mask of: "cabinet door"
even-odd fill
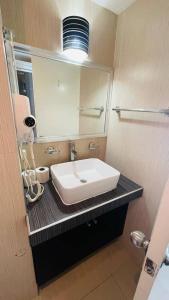
[[[51,279],[64,271],[71,266],[98,249],[108,243],[122,234],[124,226],[128,205],[128,204],[118,208],[117,208],[101,216],[56,237],[55,238],[35,247],[32,248],[33,253],[36,275],[37,281],[39,285],[43,284],[47,281]]]

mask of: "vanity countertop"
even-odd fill
[[[142,196],[143,188],[137,184],[125,177],[126,176],[121,175],[118,185],[116,189],[109,192],[84,201],[80,203],[69,206],[65,206],[62,202],[51,181],[45,184],[44,183],[45,191],[41,198],[36,202],[27,204],[27,220],[29,231],[29,235],[31,246],[33,247],[42,243],[73,228],[116,208],[126,204]]]

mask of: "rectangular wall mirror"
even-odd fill
[[[35,134],[37,141],[44,140],[53,140],[74,138],[84,136],[93,136],[106,135],[106,126],[109,104],[111,77],[111,70],[102,66],[97,66],[89,63],[86,65],[79,65],[62,58],[62,59],[52,52],[37,49],[33,51],[31,47],[21,47],[15,46],[14,52],[17,82],[19,93],[28,96],[30,100],[32,114],[37,118],[37,125]]]

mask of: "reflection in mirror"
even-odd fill
[[[73,65],[38,57],[32,56],[33,85],[34,89],[34,96],[35,110],[37,121],[37,132],[39,137],[60,136],[78,135],[79,131],[79,113],[78,108],[79,104],[80,84],[80,68]]]
[[[30,54],[24,55],[17,51],[15,54],[16,61],[17,75],[20,94],[23,94],[28,96],[30,100],[32,113],[36,115],[37,123],[37,139],[44,138],[74,137],[84,135],[94,135],[105,134],[105,127],[107,116],[107,107],[109,98],[110,72],[101,68],[90,66],[86,66],[78,65],[46,57]]]

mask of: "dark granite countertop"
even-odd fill
[[[31,204],[27,204],[27,218],[29,230],[30,241],[32,246],[34,246],[60,234],[72,228],[90,220],[95,217],[97,217],[113,209],[126,204],[135,199],[141,197],[143,192],[143,188],[137,184],[125,177],[126,176],[121,175],[118,185],[116,189],[104,194],[91,198],[80,203],[69,206],[63,204],[51,181],[45,184],[45,191],[41,198],[36,202]]]

